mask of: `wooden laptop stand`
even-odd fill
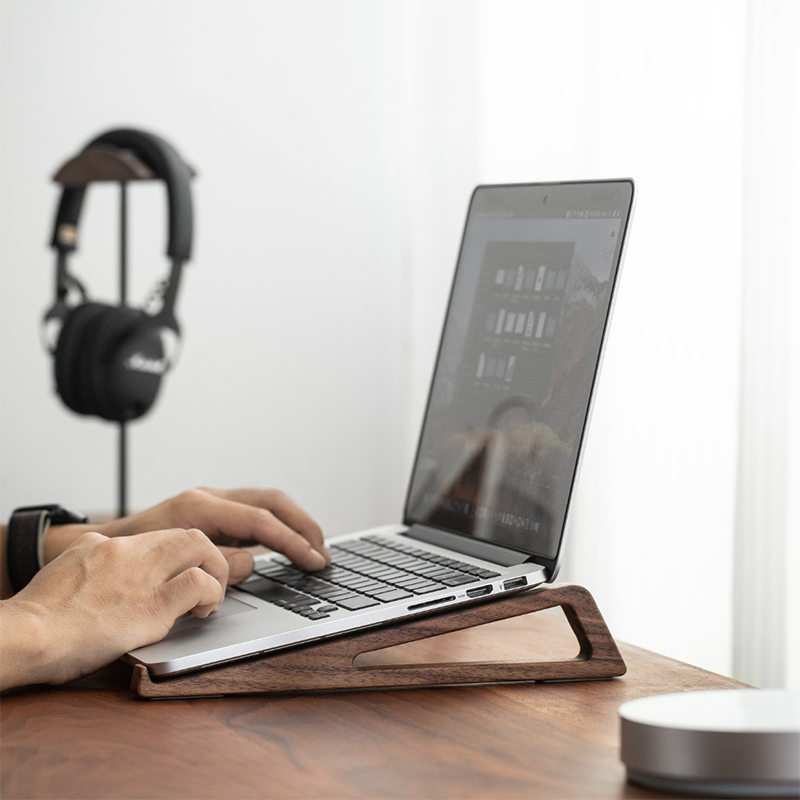
[[[415,618],[383,627],[358,631],[332,639],[174,677],[153,679],[144,665],[134,665],[131,687],[140,697],[155,698],[263,693],[286,693],[467,685],[474,684],[605,679],[623,675],[626,670],[625,664],[592,596],[585,588],[572,584],[557,584],[446,612]],[[358,658],[381,650],[558,606],[562,608],[579,645],[579,654],[568,660],[458,662],[413,664],[357,664]]]

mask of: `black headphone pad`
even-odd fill
[[[87,339],[86,332],[87,328],[94,328],[98,316],[109,307],[103,304],[90,302],[82,304],[70,310],[64,319],[54,354],[54,373],[56,389],[66,406],[78,414],[91,414],[88,378],[85,366],[85,343]]]
[[[135,419],[143,415],[152,407],[159,390],[163,373],[167,367],[159,326],[144,312],[130,308],[90,302],[73,308],[65,318],[57,343],[54,362],[56,389],[67,407],[79,414],[98,416],[106,420],[120,422]]]
[[[92,413],[106,420],[122,422],[138,418],[147,412],[155,401],[166,366],[163,347],[158,325],[144,312],[124,307],[113,307],[96,317],[93,325],[87,327],[87,334],[91,332],[93,340],[87,341],[86,360],[84,366],[86,370],[86,385],[90,388]]]

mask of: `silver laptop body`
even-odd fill
[[[185,614],[163,641],[130,652],[127,660],[146,665],[153,676],[173,675],[339,635],[355,630],[496,597],[553,581],[558,571],[570,502],[574,489],[633,206],[634,182],[625,180],[480,186],[472,194],[429,398],[401,522],[328,540],[334,563],[319,573],[299,572],[283,555],[259,555],[253,575],[238,587],[229,589],[219,611],[204,621]]]

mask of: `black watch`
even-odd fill
[[[25,587],[44,564],[43,550],[45,538],[50,525],[84,523],[88,520],[85,516],[69,511],[57,504],[51,504],[18,508],[13,511],[9,522],[6,553],[8,573],[15,593]]]

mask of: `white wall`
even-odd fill
[[[196,255],[186,270],[178,308],[185,335],[182,361],[167,381],[154,413],[131,426],[131,507],[141,507],[193,485],[280,485],[297,496],[331,533],[398,517],[408,463],[400,437],[403,342],[401,320],[394,124],[393,8],[378,2],[152,2],[89,0],[2,3],[2,479],[0,515],[16,504],[54,499],[99,512],[115,507],[115,430],[106,423],[78,417],[64,409],[51,391],[50,362],[38,343],[38,321],[52,294],[53,255],[45,248],[58,191],[49,177],[93,135],[112,127],[132,124],[164,135],[196,166]],[[113,301],[116,290],[116,189],[92,186],[84,214],[83,243],[73,265],[98,299]],[[156,184],[131,188],[131,302],[145,297],[154,279],[166,273],[163,190]]]

